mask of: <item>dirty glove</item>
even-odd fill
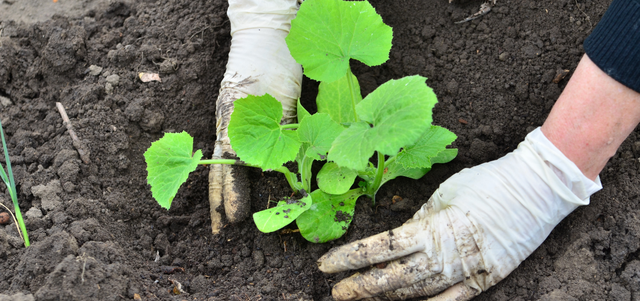
[[[235,158],[236,154],[230,146],[227,129],[235,100],[251,95],[259,96],[268,93],[281,102],[284,110],[283,123],[293,122],[296,118],[296,103],[300,94],[302,75],[301,66],[291,57],[285,40],[290,28],[290,21],[294,18],[299,6],[297,0],[229,0],[228,14],[231,24],[232,43],[226,70],[216,103],[216,138],[213,159],[228,158]],[[216,209],[224,202],[225,213],[229,222],[239,222],[248,216],[250,207],[249,200],[250,193],[245,170],[238,166],[213,164],[209,174],[209,196],[213,233],[218,233],[221,227],[221,216]]]
[[[411,219],[399,228],[333,249],[319,259],[318,266],[324,272],[333,273],[391,261],[361,274],[356,274],[336,284],[331,292],[336,300],[353,300],[376,296],[375,300],[393,300],[440,294],[431,300],[468,300],[493,286],[508,275],[543,242],[555,226],[566,216],[579,206],[588,204],[590,195],[602,188],[598,177],[595,182],[584,176],[577,166],[563,155],[544,135],[539,128],[529,134],[516,150],[500,159],[461,171],[442,183],[429,200]]]

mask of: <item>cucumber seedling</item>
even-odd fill
[[[437,101],[435,93],[425,84],[426,78],[416,75],[388,81],[363,98],[361,94],[357,78],[351,71],[350,60],[355,59],[369,66],[380,65],[388,60],[392,38],[392,30],[366,1],[349,2],[340,0],[307,0],[301,6],[286,41],[293,58],[302,65],[306,76],[320,82],[318,95],[316,99],[318,112],[312,115],[298,102],[298,124],[280,125],[283,114],[282,105],[270,95],[251,96],[235,101],[228,128],[229,139],[240,160],[201,160],[202,154],[199,150],[192,154],[193,139],[186,133],[167,133],[161,140],[154,142],[145,155],[153,197],[164,207],[168,208],[179,187],[198,164],[234,164],[250,166],[283,173],[292,189],[303,196],[298,200],[281,200],[275,207],[254,213],[253,218],[259,230],[266,232],[276,231],[295,221],[303,237],[312,242],[320,243],[338,238],[345,233],[353,217],[356,200],[365,194],[375,202],[375,194],[383,184],[399,176],[419,179],[430,170],[433,164],[450,162],[457,154],[457,149],[446,149],[457,137],[447,129],[432,125],[432,110]],[[311,168],[313,161],[327,161],[315,177],[319,188],[311,192],[312,173]],[[298,172],[291,172],[284,164],[291,161],[297,162]],[[374,156],[375,164],[369,161]]]

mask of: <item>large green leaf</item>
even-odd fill
[[[360,88],[356,77],[353,74],[349,73],[337,80],[330,82],[321,82],[318,89],[318,95],[316,100],[318,108],[318,112],[322,113],[326,113],[330,115],[332,119],[339,123],[350,123],[356,121],[354,100],[353,102],[350,88],[347,76],[351,75],[355,100],[355,104],[359,103],[362,99]]]
[[[429,128],[431,121],[431,110],[437,101],[432,89],[426,86],[424,77],[418,76],[411,76],[396,80],[392,80],[382,85],[361,101],[355,108],[361,121],[353,123],[335,139],[334,143],[328,154],[328,159],[335,162],[340,166],[360,171],[367,167],[368,161],[376,149],[386,155],[393,156],[397,154],[401,148],[412,145],[419,139],[425,128]]]
[[[249,164],[259,166],[264,170],[277,168],[289,161],[294,160],[301,144],[295,131],[282,129],[280,123],[282,116],[282,105],[274,98],[268,94],[261,96],[250,96],[234,101],[234,111],[231,115],[228,130],[228,135],[233,149],[242,160]]]
[[[360,121],[361,122],[352,123],[349,128],[345,129],[335,140],[328,154],[328,160],[333,161],[340,166],[360,171],[364,170],[367,167],[369,158],[373,155],[375,144],[373,144],[377,141],[367,138],[371,128],[368,123]]]
[[[331,82],[344,76],[349,66],[349,60],[353,58],[371,66],[379,65],[388,60],[391,47],[392,29],[384,23],[371,4],[365,1],[354,2],[337,0],[306,0],[301,6],[296,17],[292,22],[292,26],[286,41],[292,56],[303,66],[305,75],[314,80]]]
[[[317,113],[303,119],[297,131],[300,140],[307,149],[305,155],[314,159],[315,160],[326,160],[327,153],[336,137],[345,129],[342,126],[330,118],[329,114]]]
[[[332,162],[327,162],[321,169],[316,177],[319,189],[327,193],[337,195],[345,193],[351,188],[357,175],[356,171],[344,167],[340,167],[336,164]]]
[[[431,158],[436,157],[441,152],[445,150],[447,146],[451,144],[457,137],[454,133],[445,128],[437,126],[431,126],[425,131],[416,143],[403,149],[397,156],[396,160],[406,168],[418,168],[431,167],[432,163]]]
[[[254,213],[253,216],[254,221],[257,227],[261,232],[268,233],[281,229],[295,220],[300,215],[312,206],[312,197],[309,195],[299,200],[293,200],[279,201],[276,207],[271,208]]]
[[[310,209],[301,214],[296,221],[301,234],[306,240],[316,243],[323,243],[340,237],[346,232],[355,212],[355,206],[357,198],[362,195],[361,189],[353,189],[342,195],[330,195],[320,190],[316,190],[310,194],[314,201]]]
[[[152,195],[162,208],[169,209],[172,202],[180,186],[187,180],[189,173],[195,170],[202,156],[202,152],[198,149],[192,156],[193,144],[193,138],[186,132],[179,133],[167,133],[160,140],[153,142],[151,146],[144,154],[148,174],[147,180],[151,187]]]
[[[367,122],[373,126],[368,138],[376,141],[375,149],[386,155],[395,156],[401,148],[414,144],[432,121],[432,108],[438,102],[435,93],[425,83],[426,78],[419,76],[410,76],[395,80],[391,80],[385,83],[371,93],[356,106],[356,110],[360,119]]]

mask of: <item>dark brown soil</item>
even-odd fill
[[[210,157],[215,136],[214,104],[225,67],[230,41],[225,1],[148,0],[130,4],[116,2],[77,18],[54,16],[51,20],[29,26],[0,20],[0,98],[0,116],[6,132],[22,208],[33,245],[25,250],[13,224],[0,228],[0,300],[29,300],[28,294],[37,300],[125,300],[138,295],[144,300],[330,300],[331,286],[349,274],[325,275],[318,270],[314,261],[330,248],[399,226],[425,201],[440,183],[460,169],[495,159],[514,149],[529,131],[541,125],[570,76],[554,84],[556,75],[566,69],[573,71],[584,51],[581,45],[605,11],[610,0],[500,0],[494,11],[478,20],[458,25],[453,23],[478,9],[481,0],[450,5],[444,0],[371,1],[389,25],[395,28],[394,46],[389,63],[373,68],[353,64],[365,94],[389,79],[415,74],[423,74],[439,96],[433,122],[457,132],[460,155],[452,163],[436,167],[420,181],[398,179],[384,186],[378,194],[379,205],[372,209],[366,199],[359,200],[351,228],[342,239],[322,245],[307,242],[298,234],[261,234],[250,221],[225,227],[219,236],[212,236],[207,198],[207,168],[201,166],[190,177],[167,212],[151,198],[142,153],[165,132],[187,131],[195,137],[196,145]],[[634,131],[602,173],[603,190],[592,197],[592,205],[577,209],[554,230],[545,243],[505,280],[475,300],[640,300],[640,180],[637,175],[640,164],[640,135]],[[291,195],[283,176],[252,170],[252,211],[265,209],[269,200]],[[82,163],[54,105],[59,101],[64,105],[77,133],[90,152],[91,164]],[[160,72],[164,82],[142,83],[136,76],[139,71]],[[303,94],[306,107],[312,108],[316,84],[306,81]],[[394,194],[410,200],[410,206],[389,207]],[[7,191],[1,187],[2,203],[12,207]],[[175,295],[178,281],[185,292]],[[92,65],[102,67],[100,74],[93,73]]]

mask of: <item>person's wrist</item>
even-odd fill
[[[579,198],[583,200],[588,200],[589,196],[603,188],[598,175],[593,180],[583,173],[583,171],[571,160],[546,136],[541,127],[539,127],[527,135],[524,141],[529,141],[530,144],[537,153],[547,164],[560,180]]]

